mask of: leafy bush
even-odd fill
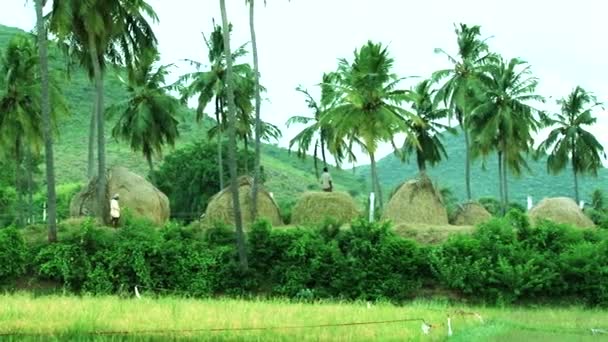
[[[16,228],[12,228],[0,229],[0,283],[9,278],[21,275],[25,272],[28,252],[24,239]]]
[[[281,216],[282,221],[287,225],[291,224],[292,212],[293,208],[295,205],[296,201],[292,199],[290,200],[282,200],[278,202],[278,205]]]

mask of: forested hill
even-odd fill
[[[535,203],[545,197],[561,196],[574,197],[574,187],[572,171],[568,168],[558,175],[550,175],[547,171],[546,156],[536,161],[531,158],[526,159],[531,171],[526,171],[520,176],[509,175],[508,185],[510,200],[525,204],[527,195],[531,195]],[[443,161],[435,167],[429,168],[428,172],[432,179],[441,187],[448,187],[461,201],[466,197],[464,168],[465,164],[465,148],[463,135],[444,134],[443,139],[448,156],[448,160]],[[485,171],[482,159],[475,160],[472,165],[472,192],[474,198],[489,196],[498,198],[498,164],[496,155],[489,155],[485,163]],[[403,163],[392,154],[378,161],[379,179],[388,192],[405,180],[413,177],[418,173],[415,158],[411,158],[410,163]],[[580,177],[579,182],[581,198],[589,201],[591,192],[596,189],[608,189],[608,170],[601,169],[597,178],[589,176]],[[370,166],[362,166],[355,169],[355,173],[360,176],[367,177],[371,175]]]
[[[65,75],[65,61],[62,55],[51,46],[51,70],[61,86],[70,106],[70,115],[59,120],[59,135],[56,139],[55,151],[57,180],[59,184],[76,182],[81,183],[86,181],[87,158],[89,123],[94,101],[93,89],[85,73],[78,69],[71,71],[69,79]],[[264,145],[262,161],[267,174],[267,187],[274,193],[278,200],[289,200],[308,189],[318,189],[318,183],[315,176],[312,157],[303,161],[296,159],[295,154],[290,154],[286,149],[268,145]],[[109,136],[113,122],[110,118],[106,128],[107,166],[122,165],[142,175],[147,175],[148,169],[146,162],[140,154],[132,152],[125,143],[119,143]],[[194,111],[183,107],[179,110],[180,126],[180,135],[176,148],[206,137],[205,128],[194,121]],[[334,170],[333,174],[338,190],[348,191],[356,195],[365,193],[365,183],[349,171]],[[105,105],[109,106],[122,100],[124,92],[115,72],[110,71],[105,79]],[[18,29],[0,25],[0,52],[2,54],[13,34],[25,32]],[[171,149],[167,148],[166,153],[170,153]]]

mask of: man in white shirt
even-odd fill
[[[119,195],[115,194],[111,200],[110,203],[110,212],[112,225],[115,229],[117,227],[120,216]]]
[[[328,167],[324,167],[323,172],[320,178],[322,190],[326,192],[332,192],[333,188],[333,185],[331,176],[328,171]]]

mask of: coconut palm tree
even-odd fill
[[[54,166],[54,162],[52,126],[49,89],[49,80],[47,40],[47,34],[43,16],[43,0],[35,0],[35,8],[37,23],[37,32],[39,59],[41,87],[41,108],[43,131],[45,150],[47,191],[48,242],[53,242],[57,241],[56,212],[56,196]]]
[[[0,90],[0,145],[15,161],[15,181],[19,197],[20,209],[24,208],[22,197],[24,191],[22,185],[32,178],[32,161],[35,155],[39,152],[45,136],[45,130],[42,109],[42,91],[39,64],[39,54],[34,41],[29,36],[18,34],[11,39],[0,61],[0,74],[5,75]],[[67,112],[67,107],[56,84],[47,82],[49,92],[54,104],[49,115],[49,129],[54,128],[55,117]],[[23,223],[23,214],[20,210],[19,223]],[[28,177],[24,181],[23,176]]]
[[[225,0],[220,0],[220,6],[222,19],[224,56],[226,64],[226,79],[225,77],[228,109],[228,123],[229,149],[228,154],[229,166],[229,170],[231,178],[231,187],[233,206],[234,221],[236,226],[237,244],[240,265],[242,269],[246,270],[248,266],[244,233],[243,228],[239,196],[239,187],[237,178],[236,143],[236,110],[233,85],[233,63],[230,45],[230,34],[228,18],[225,4]]]
[[[336,93],[334,88],[337,75],[333,73],[324,73],[322,78],[321,89],[321,97],[319,101],[315,100],[313,96],[307,90],[300,86],[295,89],[305,95],[307,105],[314,113],[313,117],[293,115],[287,122],[285,126],[289,127],[295,124],[303,124],[308,125],[293,138],[289,141],[289,150],[297,144],[297,156],[301,158],[305,158],[307,153],[310,149],[311,145],[313,146],[313,160],[316,176],[319,177],[318,162],[319,150],[324,167],[327,167],[327,160],[326,151],[330,153],[334,158],[338,167],[346,157],[351,161],[357,160],[349,147],[344,140],[334,139],[335,131],[331,126],[321,126],[321,117],[331,108],[336,99]],[[338,145],[329,145],[328,142],[334,142]]]
[[[408,126],[410,120],[419,121],[415,116],[400,106],[407,98],[406,92],[396,88],[401,79],[391,72],[393,65],[393,60],[389,55],[387,48],[370,41],[360,49],[354,51],[354,60],[351,64],[345,58],[339,61],[337,84],[334,87],[338,95],[335,104],[321,117],[321,126],[333,127],[336,133],[329,145],[335,146],[344,139],[350,147],[355,143],[368,153],[371,162],[372,180],[372,189],[377,195],[379,207],[382,207],[382,193],[377,173],[376,160],[376,154],[379,144],[383,142],[390,142],[397,151],[393,137],[399,133],[406,133],[412,141],[416,140]]]
[[[113,64],[133,65],[141,52],[155,49],[157,41],[148,20],[158,21],[158,17],[151,6],[144,0],[133,1],[129,0],[53,0],[53,9],[50,15],[50,30],[57,35],[60,41],[69,43],[73,50],[79,51],[78,55],[83,60],[88,52],[87,69],[92,71],[95,87],[95,111],[97,134],[98,164],[97,193],[100,211],[98,215],[105,221],[108,215],[108,202],[106,198],[106,172],[105,149],[104,80],[106,58]]]
[[[183,103],[189,99],[197,96],[197,121],[203,120],[205,108],[213,100],[215,106],[214,111],[216,123],[219,130],[216,136],[218,140],[218,157],[220,189],[224,189],[223,162],[223,154],[221,141],[226,115],[225,109],[227,101],[226,84],[225,80],[226,76],[226,67],[224,51],[224,42],[222,26],[218,25],[213,22],[214,29],[209,38],[203,35],[204,40],[208,50],[208,60],[210,64],[210,68],[206,71],[201,71],[204,67],[203,63],[191,60],[187,60],[198,69],[196,72],[186,74],[180,77],[177,82],[179,85]],[[251,68],[248,64],[237,64],[233,66],[233,72],[236,77],[249,77]],[[239,58],[246,55],[247,52],[243,45],[232,53],[232,61],[234,62]],[[233,29],[229,24],[229,33]]]
[[[415,152],[418,168],[420,173],[426,173],[426,164],[435,165],[448,156],[441,140],[441,131],[447,131],[455,134],[453,129],[446,125],[440,123],[437,121],[448,117],[448,110],[439,108],[435,98],[437,90],[432,88],[433,83],[432,80],[423,80],[410,90],[409,95],[413,113],[416,114],[419,120],[414,120],[408,119],[408,125],[413,133],[415,140],[408,138],[405,139],[403,150],[406,158]]]
[[[435,52],[445,55],[452,64],[454,68],[437,71],[432,75],[434,80],[447,79],[438,92],[436,98],[448,104],[450,111],[450,116],[455,116],[463,132],[465,139],[465,180],[467,199],[471,200],[472,196],[471,185],[471,173],[470,169],[471,161],[468,117],[471,111],[475,106],[478,83],[478,77],[482,72],[482,67],[495,60],[496,56],[490,53],[485,39],[480,39],[481,31],[480,26],[469,26],[465,24],[459,24],[455,29],[458,46],[458,54],[455,58],[442,49],[436,49]]]
[[[533,134],[541,127],[538,118],[540,112],[533,107],[534,103],[543,102],[544,98],[535,93],[539,81],[532,76],[530,66],[525,62],[516,58],[508,60],[502,60],[487,65],[485,76],[480,84],[480,88],[484,95],[482,100],[470,113],[470,128],[475,138],[477,148],[482,155],[486,155],[493,151],[497,152],[499,164],[499,191],[504,212],[508,204],[508,196],[507,179],[509,170],[518,176],[524,168],[529,168],[523,155],[530,153],[533,148]]]
[[[149,51],[147,56],[142,56],[136,67],[128,70],[128,81],[121,80],[126,88],[128,99],[121,103],[111,106],[108,110],[110,114],[118,114],[119,118],[112,131],[112,135],[117,139],[121,139],[129,143],[132,150],[142,152],[148,163],[151,176],[153,173],[153,164],[152,159],[154,155],[160,156],[164,145],[174,146],[175,140],[179,135],[178,128],[178,121],[175,116],[179,102],[167,92],[168,88],[165,84],[165,79],[169,72],[170,65],[163,65],[154,70],[154,63],[160,59],[156,51]]]
[[[560,172],[570,163],[573,173],[575,200],[579,202],[578,175],[591,174],[596,176],[598,169],[602,168],[602,157],[607,158],[603,147],[598,141],[593,134],[584,128],[595,124],[596,120],[592,113],[594,108],[601,105],[593,94],[578,86],[567,96],[557,102],[561,107],[561,113],[554,114],[552,118],[545,118],[546,124],[550,126],[557,126],[549,134],[547,139],[538,147],[541,152],[551,151],[547,160],[547,167],[549,172],[556,174]]]

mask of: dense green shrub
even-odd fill
[[[0,283],[9,278],[21,275],[25,272],[28,253],[27,247],[23,238],[17,229],[11,227],[3,229],[0,229]]]

